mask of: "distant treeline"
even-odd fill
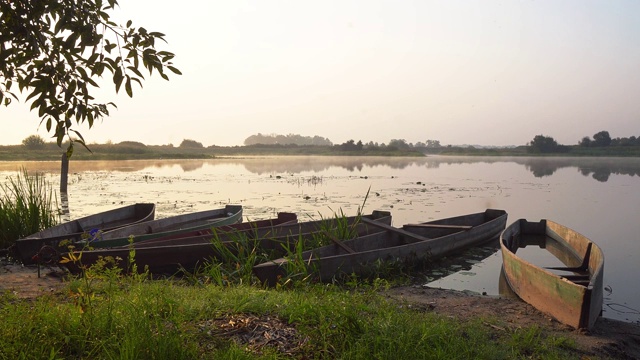
[[[258,134],[245,139],[245,146],[221,146],[213,145],[206,147],[196,140],[184,139],[178,147],[172,144],[162,145],[148,145],[135,141],[124,141],[119,143],[89,144],[88,148],[78,145],[74,147],[73,158],[78,160],[87,159],[99,160],[140,159],[158,159],[213,158],[217,156],[250,155],[323,155],[346,156],[409,156],[440,155],[511,156],[529,156],[533,155],[556,156],[595,156],[640,157],[640,137],[612,138],[606,130],[594,134],[592,138],[585,137],[576,145],[561,145],[550,136],[536,135],[533,140],[525,145],[500,148],[448,145],[444,146],[437,140],[427,140],[423,142],[410,143],[403,139],[393,139],[387,143],[368,142],[349,140],[341,144],[334,144],[328,139],[318,136],[309,137],[294,134],[284,135],[268,135]],[[58,159],[69,144],[62,144],[61,148],[54,142],[45,142],[39,135],[32,135],[22,140],[22,145],[0,146],[0,160],[49,160]]]
[[[307,146],[334,146],[332,142],[326,138],[318,136],[304,136],[296,134],[281,135],[277,134],[259,134],[249,136],[244,142],[244,146],[261,145],[275,145],[286,146],[290,145]],[[424,142],[410,143],[403,139],[392,139],[388,144],[375,142],[371,141],[363,144],[362,140],[349,140],[344,143],[334,145],[342,150],[349,151],[369,149],[397,149],[404,150],[426,148],[436,148],[441,147],[439,140],[427,140]]]
[[[118,160],[141,159],[205,159],[220,156],[247,155],[319,155],[342,156],[424,156],[421,152],[410,149],[400,149],[393,147],[358,148],[353,141],[347,142],[345,146],[331,144],[327,145],[265,144],[257,144],[246,146],[219,146],[213,145],[206,147],[201,143],[194,140],[184,139],[178,147],[172,144],[162,145],[148,145],[135,141],[124,141],[116,144],[109,142],[105,144],[89,144],[85,147],[78,145],[74,146],[72,158],[78,160]],[[33,135],[24,139],[21,145],[0,146],[0,160],[58,160],[69,144],[64,142],[60,147],[54,142],[46,142],[41,136]]]
[[[259,133],[255,135],[252,135],[245,139],[244,144],[248,146],[260,144],[267,145],[273,145],[277,144],[282,145],[297,145],[328,146],[332,146],[333,144],[329,139],[318,136],[304,136],[296,134],[280,135],[274,134],[264,135]]]
[[[584,155],[595,153],[615,154],[636,153],[639,146],[640,148],[640,137],[633,136],[629,137],[616,138],[612,139],[608,131],[600,131],[591,138],[587,136],[583,137],[581,141],[575,146],[571,146],[558,144],[556,140],[552,137],[543,135],[536,135],[532,141],[528,144],[527,152],[534,153],[574,153]]]

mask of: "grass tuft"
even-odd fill
[[[30,175],[24,167],[16,177],[10,177],[6,183],[0,184],[0,248],[5,248],[10,246],[18,239],[58,224],[58,212],[57,199],[50,185],[46,180],[43,174],[37,173]]]

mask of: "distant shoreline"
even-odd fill
[[[344,151],[337,147],[321,146],[285,146],[263,145],[220,147],[216,146],[198,148],[146,145],[139,143],[120,144],[95,144],[89,145],[89,150],[78,144],[74,146],[72,160],[142,160],[165,159],[212,159],[228,156],[373,156],[396,157],[422,157],[431,155],[452,156],[480,156],[549,157],[640,157],[640,146],[596,147],[587,148],[578,146],[566,148],[564,152],[548,153],[541,153],[531,152],[527,145],[513,148],[484,148],[445,146],[436,148],[402,149],[389,148],[365,149]],[[41,149],[30,149],[22,145],[0,146],[0,161],[50,161],[59,160],[67,146],[63,144],[62,148],[54,144],[47,144]]]

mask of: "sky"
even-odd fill
[[[606,130],[614,137],[640,136],[640,20],[640,1],[538,0],[419,1],[343,0],[338,1],[272,0],[198,1],[120,0],[120,7],[111,13],[121,24],[131,19],[134,25],[166,34],[167,43],[156,47],[175,53],[174,64],[184,75],[171,75],[168,82],[158,76],[146,77],[142,89],[135,87],[133,99],[123,91],[117,95],[109,77],[103,80],[95,96],[100,102],[115,102],[118,108],[90,129],[77,125],[88,143],[139,141],[149,145],[180,144],[184,138],[219,146],[241,145],[248,136],[256,134],[294,134],[325,137],[337,144],[350,140],[383,143],[399,138],[411,143],[439,140],[441,144],[524,145],[538,135],[552,136],[559,144],[575,145],[584,137]],[[13,102],[8,108],[0,107],[0,144],[18,144],[30,134],[51,138],[28,102]]]

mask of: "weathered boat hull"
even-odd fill
[[[113,230],[122,227],[153,220],[155,215],[155,204],[149,203],[138,203],[131,205],[122,207],[73,220],[41,231],[21,239],[17,240],[12,250],[12,255],[26,265],[35,263],[38,260],[32,258],[46,245],[56,248],[65,240],[72,242],[80,241],[90,236],[97,231],[103,232]]]
[[[211,242],[213,236],[234,255],[239,237],[244,237],[255,241],[254,245],[262,252],[281,256],[288,251],[292,251],[297,241],[310,241],[320,234],[335,228],[337,222],[332,219],[304,222],[296,224],[276,226],[239,231],[235,230],[230,232],[215,229],[215,235],[209,235],[205,238],[200,237],[181,239],[170,239],[166,241],[135,243],[131,246],[135,249],[135,262],[139,271],[148,268],[152,274],[174,274],[183,269],[191,272],[206,261],[222,261],[224,256]],[[81,266],[89,266],[95,263],[101,258],[111,257],[123,259],[117,265],[127,272],[130,254],[129,247],[116,247],[118,248],[100,249],[73,253],[76,257],[81,254]],[[366,215],[362,217],[381,224],[385,225],[391,224],[391,216],[389,212],[375,211],[370,215]],[[355,232],[359,235],[373,231],[378,228],[362,223],[356,224],[356,216],[343,219],[355,228]],[[79,272],[81,268],[79,263],[67,262],[61,264],[74,273]],[[67,254],[62,254],[62,258],[70,256]]]
[[[549,220],[542,220],[538,222],[529,222],[524,219],[520,219],[509,226],[502,234],[500,240],[504,274],[510,288],[524,301],[561,322],[575,328],[591,329],[602,312],[603,296],[604,256],[600,248],[587,238],[571,229]],[[527,245],[527,237],[549,237],[563,246],[550,248],[549,251],[574,271],[565,271],[567,274],[558,274],[525,261],[517,255],[517,249]],[[584,269],[576,269],[579,262],[584,262]]]
[[[278,228],[287,225],[294,225],[298,223],[298,219],[296,213],[284,212],[278,212],[277,218],[245,222],[202,229],[184,232],[176,233],[151,239],[136,242],[136,247],[165,246],[204,243],[209,243],[214,235],[218,233],[247,232],[251,234],[263,234],[268,233],[268,229],[276,227]]]
[[[238,205],[227,205],[223,208],[196,212],[168,217],[120,228],[102,233],[100,238],[90,243],[91,247],[96,249],[128,245],[129,241],[138,242],[149,240],[162,237],[174,236],[199,230],[209,229],[220,226],[229,225],[242,222],[242,206]]]
[[[489,209],[485,212],[419,224],[407,225],[400,229],[389,226],[377,225],[379,231],[371,234],[331,245],[304,252],[301,258],[308,271],[318,277],[319,281],[330,281],[341,273],[349,274],[353,273],[360,274],[369,270],[373,262],[381,260],[433,259],[498,238],[506,224],[507,215],[505,211]],[[270,286],[274,286],[280,277],[286,276],[286,265],[289,259],[281,258],[254,266],[253,271],[260,281]]]

